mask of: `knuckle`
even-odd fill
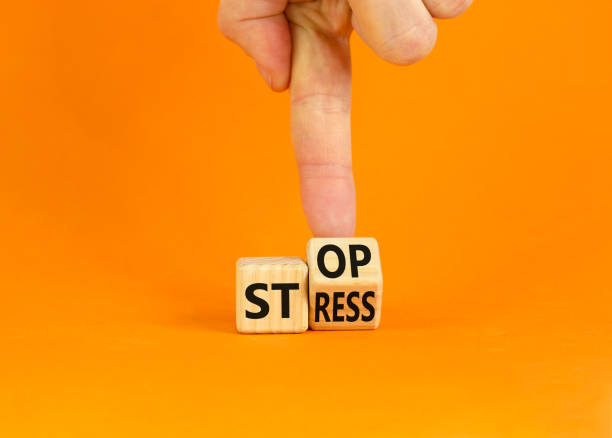
[[[316,93],[314,94],[298,95],[292,96],[291,102],[294,107],[299,107],[305,110],[327,114],[341,114],[350,112],[350,99],[339,95],[322,93]]]
[[[411,64],[425,57],[432,51],[436,41],[437,35],[437,28],[433,20],[429,20],[416,23],[408,27],[404,28],[388,37],[380,46],[380,55],[389,62],[400,65],[406,65]]]
[[[326,161],[317,161],[299,162],[298,166],[300,173],[300,178],[303,180],[322,180],[344,182],[349,182],[353,181],[353,177],[352,164],[338,161],[324,160]]]

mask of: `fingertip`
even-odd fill
[[[289,80],[287,79],[282,78],[276,79],[273,75],[272,80],[270,85],[269,85],[271,90],[275,92],[281,92],[286,91],[289,85]]]
[[[301,187],[302,202],[307,221],[312,232],[315,237],[351,237],[355,234],[356,214],[355,189],[352,174],[349,170],[346,176],[338,177],[317,177],[309,175],[302,168]]]
[[[263,67],[259,62],[255,61],[255,64],[257,69],[259,73],[266,83],[271,89],[272,86],[272,80],[270,72]]]
[[[353,237],[355,233],[355,213],[349,209],[340,209],[333,206],[327,206],[325,214],[310,214],[306,213],[307,220],[314,237]]]
[[[433,17],[443,19],[454,18],[460,15],[468,9],[474,0],[424,0],[424,2]]]
[[[272,91],[279,92],[285,91],[289,85],[289,75],[285,72],[277,72],[276,74],[272,73],[267,69],[260,63],[256,61],[255,62],[256,67],[261,77],[263,78],[267,85]]]
[[[353,237],[355,232],[355,224],[349,222],[342,224],[337,224],[335,225],[328,222],[318,224],[314,224],[310,227],[314,237]]]

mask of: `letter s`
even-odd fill
[[[245,295],[247,300],[261,308],[259,312],[251,312],[246,309],[246,318],[251,319],[261,319],[267,316],[269,312],[269,305],[266,300],[255,295],[255,290],[263,290],[268,291],[267,284],[263,283],[255,283],[250,285],[246,288]]]
[[[376,294],[372,291],[367,291],[369,292],[364,293],[362,297],[362,303],[365,308],[369,310],[370,313],[366,317],[363,313],[361,317],[362,321],[367,322],[373,320],[375,316],[375,309],[372,304],[367,301],[367,298],[371,297],[374,298]]]

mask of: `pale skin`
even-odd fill
[[[246,53],[254,59],[258,70],[270,88],[275,91],[291,90],[291,130],[295,154],[299,171],[302,203],[308,223],[314,235],[320,237],[353,237],[356,222],[355,203],[355,189],[352,170],[350,112],[351,100],[351,70],[349,38],[353,28],[378,56],[394,64],[403,65],[411,64],[426,56],[434,47],[437,34],[434,18],[449,18],[457,16],[468,8],[473,0],[221,0],[218,17],[219,27],[223,34],[243,48]]]

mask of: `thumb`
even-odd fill
[[[336,236],[340,237],[353,236],[355,229],[355,190],[352,169],[350,119],[351,85],[351,72],[349,38],[351,30],[349,10],[322,11],[310,3],[298,4],[287,7],[286,14],[291,24],[292,42],[292,64],[290,88],[291,98],[291,133],[300,176],[300,185],[303,208],[309,225],[314,235],[322,237]]]

